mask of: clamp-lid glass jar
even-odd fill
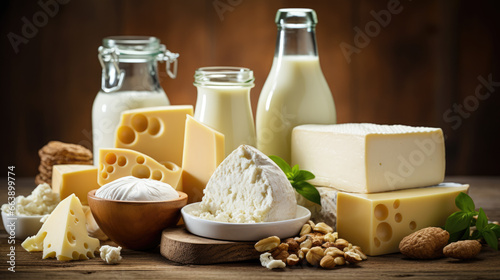
[[[92,123],[94,164],[97,164],[98,152],[100,148],[114,147],[115,130],[120,120],[121,111],[145,107],[170,105],[169,100],[160,84],[157,67],[157,62],[165,62],[167,73],[171,78],[175,78],[177,74],[177,59],[180,54],[169,52],[157,37],[141,36],[112,36],[103,39],[103,45],[98,48],[98,58],[102,67],[101,89],[94,100],[92,112]]]

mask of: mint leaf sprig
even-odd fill
[[[471,197],[465,193],[459,193],[455,199],[456,206],[461,210],[454,213],[449,216],[446,221],[445,228],[450,234],[449,243],[461,240],[471,239],[476,240],[481,239],[485,241],[488,245],[498,251],[498,240],[500,237],[500,226],[489,222],[484,210],[480,207],[479,211],[475,211],[475,205]],[[475,227],[475,229],[471,232],[471,227]]]
[[[298,165],[295,165],[292,167],[284,160],[278,156],[272,156],[274,155],[268,157],[275,162],[281,169],[284,172],[291,184],[297,192],[307,199],[317,204],[321,205],[321,200],[320,195],[317,189],[311,184],[306,181],[316,178],[314,174],[308,171],[304,170],[300,170]]]

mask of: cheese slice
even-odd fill
[[[455,207],[455,198],[461,192],[467,192],[470,185],[465,185],[450,183],[444,183],[436,186],[395,191],[383,193],[369,194],[358,194],[342,192],[337,193],[337,230],[340,236],[361,247],[365,253],[371,256],[399,252],[399,242],[406,236],[420,229],[427,227],[437,227],[444,226],[447,217],[459,209]]]
[[[225,155],[224,136],[223,134],[197,121],[190,116],[186,117],[185,140],[183,156],[183,171],[182,180],[183,190],[188,196],[188,203],[201,201],[203,195],[203,191],[210,178],[218,166],[224,159]]]
[[[170,161],[181,167],[182,162],[182,157],[184,142],[184,135],[186,115],[193,116],[193,107],[190,105],[177,105],[175,106],[165,106],[142,108],[123,111],[121,115],[121,120],[116,131],[115,144],[115,148],[122,148],[131,149],[145,154],[160,162]]]
[[[371,193],[427,186],[438,184],[444,180],[445,168],[445,148],[442,130],[438,128],[414,127],[399,125],[381,125],[361,123],[351,124],[325,125],[303,125],[294,128],[292,132],[292,165],[298,164],[302,169],[310,171],[317,177],[309,182],[315,185],[326,186],[349,192],[364,193]]]
[[[149,156],[133,150],[114,148],[107,149],[99,149],[99,158],[98,181],[99,185],[102,186],[115,180],[127,176],[133,176],[139,178],[145,178],[152,179],[166,183],[173,187],[174,189],[179,190],[180,186],[179,184],[182,170],[179,166],[171,162],[166,162],[160,163]]]
[[[43,251],[43,259],[50,258],[56,258],[63,261],[88,259],[95,257],[94,252],[100,245],[99,239],[89,237],[86,228],[86,222],[85,215],[79,200],[74,194],[72,194],[60,202],[50,215],[36,235],[28,238],[22,243],[22,247],[28,251]]]
[[[98,189],[100,187],[97,181],[97,167],[90,165],[82,165],[69,164],[65,165],[54,165],[52,170],[52,191],[59,194],[61,200],[74,193],[80,200],[83,205],[88,205],[87,198],[88,192],[94,189]]]

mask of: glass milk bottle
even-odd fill
[[[177,59],[179,55],[171,52],[162,44],[158,38],[145,36],[112,36],[103,39],[103,45],[99,47],[98,57],[102,67],[101,89],[94,100],[92,111],[92,126],[93,142],[94,164],[98,162],[99,148],[105,148],[114,147],[115,131],[120,120],[121,112],[125,110],[146,107],[170,105],[169,99],[160,85],[157,68],[157,62],[166,62],[167,73],[171,78],[175,78],[177,73]]]
[[[320,67],[315,36],[315,26],[317,22],[317,17],[315,11],[311,9],[279,9],[276,16],[276,21],[278,32],[274,60],[270,72],[261,92],[258,103],[256,118],[257,148],[268,155],[277,155],[290,163],[291,157],[291,131],[295,126],[303,124],[329,124],[336,123],[336,112],[333,97]]]
[[[254,78],[253,73],[250,69],[237,67],[204,67],[196,70],[194,84],[197,88],[198,93],[194,116],[195,119],[220,132],[225,135],[225,152],[226,156],[240,145],[245,144],[255,146],[255,129],[250,101],[250,90],[254,85]]]

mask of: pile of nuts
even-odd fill
[[[359,246],[354,246],[346,240],[338,237],[338,233],[334,232],[333,228],[322,222],[315,224],[310,219],[302,228],[298,237],[287,238],[282,243],[279,237],[273,236],[258,241],[254,246],[257,251],[261,253],[260,259],[263,266],[270,269],[275,268],[282,268],[286,266],[295,266],[306,262],[313,266],[319,266],[326,269],[330,269],[347,264],[354,264],[367,259],[367,256],[364,254]]]

